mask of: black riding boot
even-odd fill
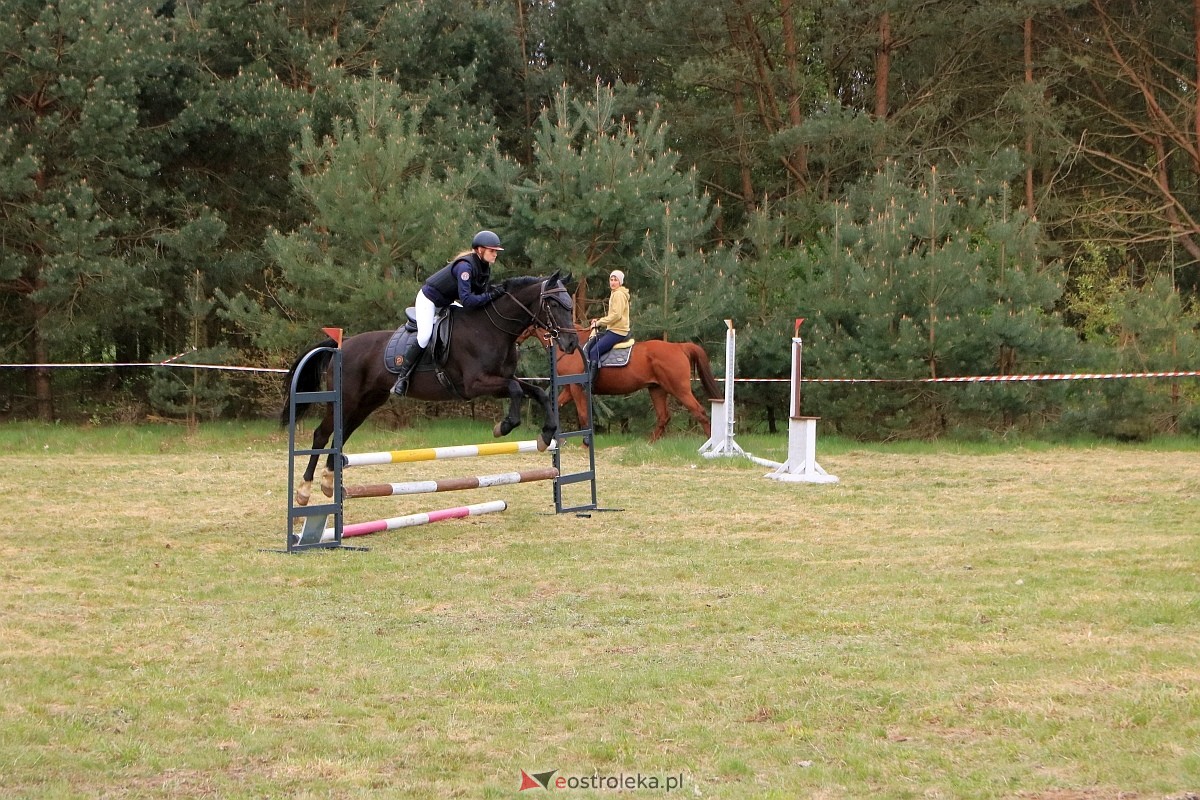
[[[587,367],[589,378],[589,383],[594,384],[600,367],[599,364],[601,357],[590,354],[587,360]]]
[[[393,388],[393,393],[399,396],[404,396],[407,392],[410,376],[425,351],[414,339],[407,347],[402,357],[397,379]]]

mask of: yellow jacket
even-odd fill
[[[625,336],[629,335],[630,329],[630,295],[628,289],[622,285],[612,290],[609,301],[608,312],[605,316],[597,320],[598,326]]]

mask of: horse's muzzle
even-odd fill
[[[579,349],[579,340],[577,332],[573,330],[561,331],[557,341],[557,347],[564,353],[569,355]]]

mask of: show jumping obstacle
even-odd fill
[[[727,328],[725,386],[725,398],[712,400],[712,436],[698,451],[706,457],[742,456],[760,465],[774,468],[764,477],[785,482],[836,483],[838,479],[821,468],[815,459],[817,417],[800,416],[802,353],[802,341],[799,334],[802,318],[796,320],[792,345],[791,396],[790,400],[788,454],[786,462],[781,463],[757,457],[744,451],[735,441],[734,392],[736,345],[736,333],[731,320],[726,320]]]
[[[441,521],[503,511],[508,507],[504,499],[353,524],[344,524],[333,514],[305,514],[305,520],[300,532],[289,534],[289,549],[295,549],[314,546],[336,546],[342,539]],[[550,467],[527,471],[468,477],[353,486],[344,486],[336,475],[341,470],[335,469],[333,496],[343,501],[354,498],[401,496],[473,489],[558,479],[559,469]],[[430,461],[471,457],[538,452],[537,441],[481,444],[355,454],[342,454],[335,460],[341,468]],[[329,517],[333,517],[333,524],[329,525]]]
[[[341,330],[327,329],[336,346],[316,349],[305,358],[331,351],[330,389],[319,392],[298,392],[294,380],[289,395],[290,462],[287,552],[343,547],[342,539],[446,520],[504,511],[509,506],[504,499],[353,524],[343,523],[344,502],[351,498],[399,496],[475,489],[542,481],[553,481],[556,512],[597,510],[596,495],[594,441],[592,429],[559,433],[550,446],[555,466],[478,476],[352,486],[343,486],[343,469],[353,467],[499,455],[539,453],[538,441],[501,442],[368,453],[347,454],[342,452],[341,384],[342,366],[340,346]],[[314,506],[299,502],[296,493],[296,467],[297,457],[334,454],[330,503]],[[331,403],[333,414],[332,446],[320,449],[299,449],[296,445],[296,406],[315,402]],[[575,473],[562,473],[560,441],[566,436],[583,436],[589,455],[589,469]],[[563,506],[560,483],[578,483],[591,482],[591,503],[568,508]],[[561,384],[577,376],[566,376],[560,381],[552,367],[552,390],[557,392]]]

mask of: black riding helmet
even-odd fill
[[[471,244],[472,249],[479,247],[484,247],[498,250],[502,250],[500,238],[493,231],[483,230],[475,234]]]

